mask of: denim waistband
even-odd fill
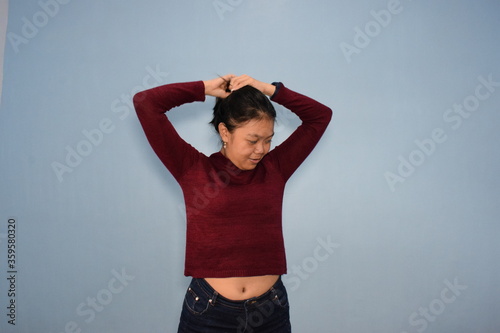
[[[212,305],[218,304],[235,309],[240,309],[244,310],[247,306],[257,306],[264,301],[272,299],[279,293],[278,290],[282,291],[284,287],[280,276],[273,286],[266,292],[262,295],[243,300],[232,300],[225,297],[219,294],[205,279],[201,278],[193,278],[192,283],[197,285],[200,289],[207,297],[211,298]]]

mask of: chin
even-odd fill
[[[253,164],[249,163],[245,165],[244,165],[242,169],[242,170],[249,171],[247,170],[252,170],[256,168],[257,164]]]

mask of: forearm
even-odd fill
[[[133,100],[137,113],[158,113],[162,114],[171,109],[186,103],[197,101],[204,101],[205,97],[203,81],[195,81],[193,82],[173,83],[149,89],[138,93],[134,96]]]
[[[258,89],[262,92],[269,97],[273,96],[274,95],[276,91],[276,87],[275,85],[263,82],[260,82],[258,87],[256,88]]]
[[[311,98],[296,92],[287,88],[281,83],[275,83],[277,87],[276,94],[272,96],[271,100],[285,107],[295,113],[305,125],[311,125],[316,124],[315,126],[322,128],[326,128],[332,117],[332,110],[325,105]]]

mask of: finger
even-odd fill
[[[214,83],[214,89],[221,90],[227,92],[229,92],[228,86],[230,81],[230,76],[232,75],[223,75],[225,76],[218,75],[218,77],[212,80]],[[222,96],[217,96],[220,97],[224,97]]]
[[[236,90],[244,86],[248,85],[252,83],[253,79],[247,75],[243,75],[232,78],[230,84],[230,89],[232,90]]]
[[[245,81],[240,81],[233,83],[230,86],[230,90],[233,91],[237,90],[245,86],[249,85],[249,82]]]
[[[235,77],[237,76],[233,74],[227,74],[223,76],[219,76],[219,78],[220,78],[227,82],[228,81],[230,81]]]

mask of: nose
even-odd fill
[[[265,150],[264,143],[262,142],[260,142],[255,145],[255,147],[254,152],[260,154],[262,154]]]

